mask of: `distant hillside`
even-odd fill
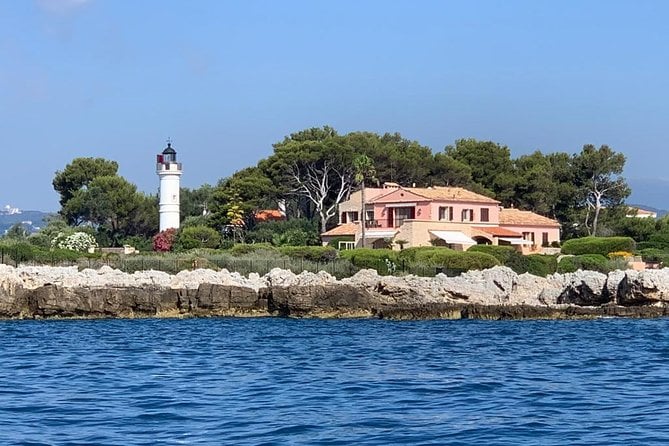
[[[629,203],[637,203],[639,207],[649,210],[657,210],[658,216],[666,214],[669,207],[669,181],[658,179],[628,179],[628,183],[633,191],[627,201]]]
[[[32,233],[37,231],[46,224],[46,218],[54,214],[40,211],[17,211],[15,210],[11,213],[0,209],[0,235],[3,235],[9,228],[18,223],[22,223],[27,230]]]

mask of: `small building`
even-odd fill
[[[657,219],[657,212],[643,209],[636,207],[628,207],[627,210],[626,217],[635,218],[648,218]]]
[[[379,248],[392,244],[392,248],[423,246],[446,246],[458,250],[465,250],[476,244],[509,245],[524,253],[540,252],[542,248],[560,240],[560,224],[556,221],[529,211],[503,208],[497,200],[459,187],[406,188],[393,184],[381,188],[365,188],[366,205],[363,213],[361,191],[355,191],[348,200],[339,205],[340,225],[320,235],[325,245],[336,239],[340,248],[366,247]],[[363,224],[365,242],[363,243]]]

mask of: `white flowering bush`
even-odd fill
[[[85,252],[92,248],[97,247],[97,242],[93,236],[84,232],[75,232],[67,236],[60,232],[52,242],[52,246],[60,249],[64,249],[81,252]]]

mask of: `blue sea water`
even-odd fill
[[[389,445],[396,444],[493,445],[632,445],[669,444],[669,319],[583,321],[440,321],[326,320],[261,318],[247,319],[0,321],[0,445],[220,445]]]

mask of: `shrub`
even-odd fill
[[[639,243],[639,249],[649,249],[651,248],[664,250],[669,248],[669,231],[663,230],[664,231],[657,232],[651,235],[647,241]]]
[[[19,242],[17,243],[9,244],[0,246],[4,254],[9,256],[13,261],[17,263],[29,261],[34,260],[35,254],[38,250],[38,248],[26,242]]]
[[[267,243],[256,243],[252,244],[236,244],[230,249],[230,253],[236,256],[253,253],[263,250],[270,251],[275,251],[275,248],[271,244]]]
[[[447,269],[464,271],[485,269],[500,265],[500,262],[493,256],[489,254],[480,252],[468,252],[456,251],[449,249],[437,248],[432,250],[420,251],[417,252],[415,262],[428,264],[443,267]]]
[[[555,255],[531,254],[525,257],[527,268],[527,272],[536,276],[545,277],[556,272],[557,270],[557,260]]]
[[[669,252],[660,249],[652,248],[646,248],[648,249],[643,249],[638,252],[642,257],[643,262],[651,262],[658,263],[669,264]]]
[[[292,258],[296,258],[308,260],[316,262],[328,262],[337,258],[338,254],[337,250],[329,246],[284,246],[279,249],[279,252]]]
[[[608,253],[607,257],[610,259],[625,259],[633,256],[634,255],[630,252],[624,251],[615,251],[617,252],[612,252]]]
[[[54,264],[65,261],[75,262],[84,255],[75,250],[63,249],[56,249],[58,248],[50,250],[37,250],[34,254],[34,261],[39,263],[50,264],[48,263]]]
[[[415,262],[419,254],[419,253],[423,253],[430,252],[436,250],[445,250],[455,252],[449,248],[443,247],[435,247],[432,246],[428,247],[412,247],[406,248],[398,252],[398,257],[401,261],[408,262]],[[426,255],[422,254],[420,255]]]
[[[151,251],[153,247],[152,245],[152,241],[150,238],[139,236],[131,236],[123,239],[122,244],[131,246],[135,248],[136,250],[145,252],[147,251]]]
[[[160,232],[154,236],[153,241],[153,247],[154,251],[161,252],[169,252],[172,248],[175,241],[177,231],[173,228],[169,228],[165,230]]]
[[[577,271],[577,269],[607,273],[617,268],[605,257],[599,254],[584,254],[575,256],[567,257],[562,258],[558,264],[557,271],[559,273],[568,273]]]
[[[176,242],[180,249],[185,250],[203,248],[207,248],[216,249],[220,244],[221,236],[215,229],[205,226],[190,226],[182,229],[178,234]]]
[[[320,243],[318,226],[316,222],[306,219],[293,218],[288,220],[260,222],[256,224],[246,233],[246,241],[252,243],[275,243],[279,245],[296,245],[300,244],[311,245],[317,245]]]
[[[59,233],[57,237],[52,242],[52,247],[60,249],[82,252],[86,252],[91,248],[97,247],[97,242],[93,236],[84,232],[74,232],[74,233],[67,235],[63,233]]]
[[[396,252],[388,249],[357,248],[352,250],[340,251],[340,257],[350,260],[356,267],[376,269],[381,274],[387,274],[393,270],[398,260],[398,256]]]
[[[518,274],[527,273],[529,268],[527,258],[513,247],[509,246],[481,245],[476,245],[469,248],[467,252],[479,252],[489,254],[496,258],[500,263],[500,264],[508,267]]]
[[[610,252],[623,251],[633,252],[635,249],[635,243],[633,239],[629,237],[595,237],[591,236],[577,239],[572,239],[565,241],[562,245],[562,254],[569,254],[577,255],[588,254],[598,254],[606,257]]]

